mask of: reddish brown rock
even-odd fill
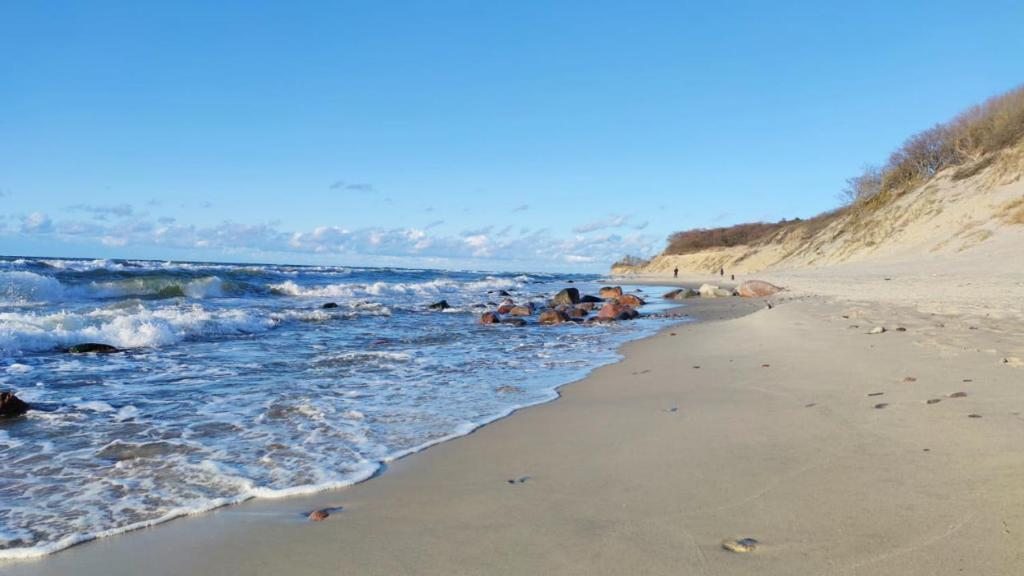
[[[583,301],[577,305],[577,308],[582,309],[586,311],[592,311],[595,307],[595,302]]]
[[[515,308],[514,304],[506,303],[502,303],[497,309],[497,313],[502,315],[509,314],[512,309]]]
[[[602,287],[599,292],[599,296],[604,299],[608,299],[615,298],[622,296],[623,292],[621,287]]]
[[[634,294],[625,294],[617,298],[619,304],[633,308],[637,308],[643,306],[646,302]]]
[[[567,313],[570,319],[577,319],[586,318],[588,314],[588,310],[584,309],[578,306],[571,309]]]
[[[308,515],[308,519],[312,521],[317,522],[327,519],[330,515],[329,511],[325,509],[320,509],[312,512]]]
[[[568,315],[564,312],[556,310],[544,310],[538,318],[538,323],[547,325],[564,323],[568,321],[569,319]]]
[[[774,295],[783,289],[767,282],[756,280],[749,280],[740,284],[736,290],[738,295],[742,297],[765,297]]]
[[[501,322],[500,316],[494,312],[486,312],[481,315],[480,319],[480,323],[486,325],[493,324],[497,324]]]
[[[623,305],[616,300],[612,300],[604,304],[604,305],[598,313],[598,319],[613,320],[618,318],[620,314],[626,311],[628,307]]]
[[[12,392],[0,392],[0,418],[10,418],[20,416],[27,412],[31,408],[28,404],[21,400]]]

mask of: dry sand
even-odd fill
[[[792,291],[778,298],[770,311],[761,302],[735,299],[691,301],[691,313],[708,321],[681,325],[624,348],[625,359],[562,389],[562,399],[524,410],[466,436],[399,461],[379,477],[350,488],[309,497],[251,503],[88,544],[37,561],[0,566],[2,574],[573,574],[862,575],[1024,574],[1024,370],[1014,364],[1012,346],[1022,343],[1019,320],[939,316],[883,300],[855,304]],[[756,551],[739,555],[721,548],[724,539],[746,537],[760,541]],[[325,506],[343,506],[322,523],[306,522],[300,513]],[[877,324],[889,328],[884,334],[866,334]]]

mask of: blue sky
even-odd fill
[[[673,230],[811,215],[832,208],[844,181],[868,162],[880,163],[905,137],[1024,81],[1024,5],[1016,2],[856,2],[436,2],[167,2],[7,2],[0,12],[0,253],[7,254],[599,271],[624,253],[652,255]]]

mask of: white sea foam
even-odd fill
[[[63,295],[64,290],[62,285],[54,278],[27,271],[6,271],[0,273],[0,306],[7,305],[27,304],[37,302],[50,302],[59,300]]]

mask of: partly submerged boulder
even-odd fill
[[[615,287],[602,287],[599,292],[599,296],[603,299],[607,299],[616,298],[623,294],[622,288],[617,286]]]
[[[580,306],[569,309],[567,314],[570,319],[583,319],[587,317],[589,311]]]
[[[538,322],[545,325],[558,324],[566,322],[569,320],[568,315],[564,312],[556,310],[549,310],[542,311],[538,318]]]
[[[497,309],[498,314],[509,314],[511,310],[516,306],[511,303],[502,303]]]
[[[13,392],[5,391],[0,393],[0,418],[11,418],[23,415],[30,409],[30,405],[19,399]]]
[[[571,306],[579,303],[580,299],[579,289],[574,288],[566,288],[557,293],[552,300],[552,306],[564,305]]]
[[[327,302],[322,305],[323,310],[324,309],[331,309],[338,308],[338,304],[334,302]]]
[[[429,309],[434,310],[445,310],[451,307],[446,300],[441,300],[429,305]]]
[[[493,312],[484,312],[480,317],[480,323],[485,325],[490,324],[496,324],[501,322],[501,318],[497,313]]]
[[[502,320],[501,323],[518,327],[522,327],[527,325],[527,321],[522,318],[514,317],[512,318],[507,318]]]
[[[580,303],[600,303],[604,301],[604,299],[596,296],[590,295],[583,295],[580,299]]]
[[[510,307],[506,313],[515,316],[528,316],[532,315],[534,311],[532,304],[526,304],[524,305],[519,305]]]
[[[737,294],[742,297],[767,297],[775,294],[783,289],[768,282],[757,280],[749,280],[740,284],[737,289]]]
[[[604,305],[598,313],[597,318],[604,320],[612,320],[623,319],[619,318],[625,313],[631,317],[630,312],[635,312],[632,307],[622,304],[618,299],[614,299],[604,304]]]
[[[121,350],[111,345],[100,343],[81,343],[69,347],[66,351],[73,354],[83,354],[87,353],[106,354],[120,352]]]
[[[621,304],[629,307],[636,308],[643,306],[646,302],[636,295],[630,294],[625,294],[618,297],[617,301]]]

